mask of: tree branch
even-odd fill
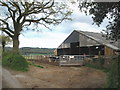
[[[7,7],[11,17],[12,17],[12,20],[15,21],[15,13],[16,11],[12,9],[11,10],[11,6],[10,8],[9,5],[1,1],[0,2],[2,5],[3,6]]]
[[[37,23],[41,20],[44,20],[44,18],[39,18],[41,19],[32,20],[34,19],[26,19],[25,22],[32,22]]]
[[[13,35],[14,33],[15,32],[11,30],[8,23],[4,20],[0,19],[0,21],[1,21],[6,25],[6,29],[8,29]]]
[[[17,10],[18,8],[19,16],[17,19],[17,22],[20,22],[20,20],[22,17],[22,13],[20,8],[17,2],[12,2],[14,6],[14,8],[15,6]]]
[[[7,28],[0,28],[1,30],[7,34],[12,38],[13,38],[13,36],[9,31],[8,33]]]

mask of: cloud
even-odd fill
[[[70,33],[74,30],[79,30],[88,31],[92,30],[94,32],[99,32],[104,29],[105,29],[105,27],[107,24],[107,20],[103,20],[105,21],[101,24],[101,27],[98,27],[98,26],[94,24],[95,25],[92,25],[93,21],[91,17],[92,16],[86,15],[84,14],[86,13],[80,12],[80,11],[78,7],[78,5],[74,5],[73,7],[71,4],[71,8],[73,8],[73,13],[71,17],[72,19],[72,21],[65,21],[63,22],[59,25],[54,28],[55,31],[62,33],[67,33],[65,34]]]
[[[42,48],[40,47],[45,48],[56,48],[60,45],[59,44],[63,42],[63,40],[68,36],[66,34],[62,33],[57,33],[51,32],[53,33],[49,32],[46,32],[48,33],[44,33],[42,34],[46,36],[42,37],[35,37],[31,38],[25,37],[21,35],[20,38],[20,47],[39,47]]]
[[[86,31],[99,32],[101,31],[101,28],[98,28],[96,25],[96,27],[85,23],[81,23],[77,22],[75,23],[74,23],[73,27],[78,27],[75,29],[79,30]]]

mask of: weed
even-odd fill
[[[36,66],[34,67],[45,68],[43,66],[37,65],[29,62],[29,65]]]

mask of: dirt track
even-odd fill
[[[56,66],[45,64],[40,64],[45,67],[43,69],[41,68],[36,67],[32,66],[29,67],[29,71],[27,72],[11,71],[10,69],[10,71],[13,75],[15,77],[19,80],[24,87],[29,88],[99,88],[103,87],[106,81],[106,73],[103,72],[99,70],[97,70],[83,66],[81,67],[62,67]]]

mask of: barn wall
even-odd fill
[[[61,48],[70,48],[70,43],[62,43],[58,48],[60,49]]]
[[[73,32],[73,34],[72,32],[70,36],[68,36],[68,37],[64,42],[64,43],[68,43],[79,42],[79,33],[77,32]]]
[[[58,57],[60,55],[70,55],[71,54],[70,49],[71,48],[60,48],[62,49],[57,49],[57,53]]]
[[[105,46],[105,51],[104,49],[105,56],[109,56],[114,55],[114,53],[113,49],[110,48]]]
[[[80,39],[79,37],[80,41],[80,46],[90,46],[101,45],[99,43],[94,40],[92,40],[92,39],[87,37],[87,36],[81,34],[79,35]]]
[[[54,50],[54,55],[58,55],[57,50],[58,49]]]
[[[75,42],[79,42],[79,33],[78,32],[74,32],[70,34],[65,40],[58,48],[60,49],[61,48],[70,48],[70,44]]]

